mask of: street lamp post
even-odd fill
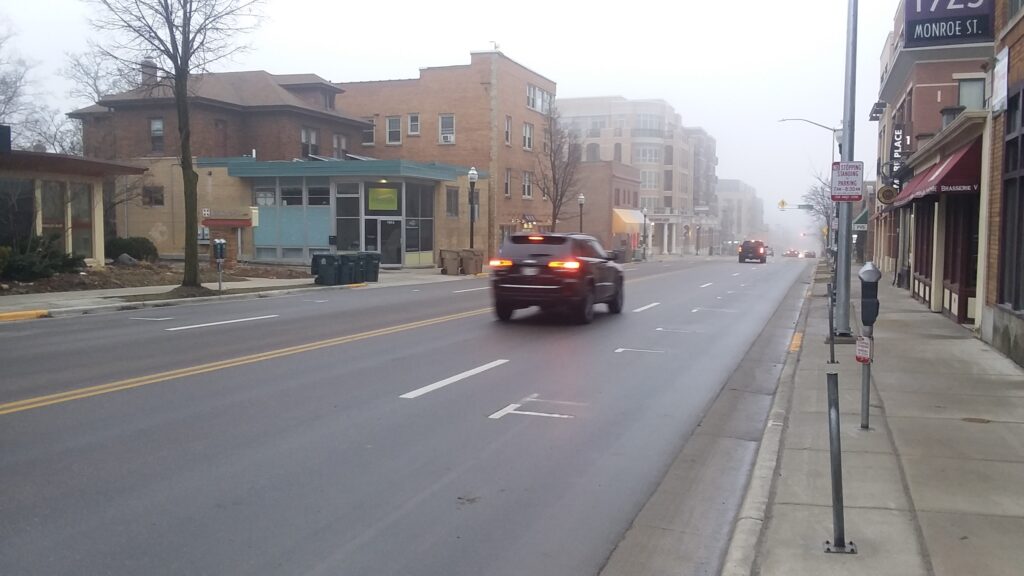
[[[832,132],[834,142],[831,146],[832,162],[835,162],[835,144],[840,144],[841,148],[841,140],[843,132],[843,128],[833,128],[823,124],[804,118],[784,118],[779,120],[779,122],[798,121],[808,123]]]
[[[648,211],[646,207],[642,208],[643,220],[643,255],[642,257],[645,262],[647,259],[647,236],[648,232],[647,227],[647,215]]]
[[[583,193],[580,193],[577,197],[578,204],[579,210],[579,230],[581,234],[583,230],[583,209],[585,201],[585,197]]]
[[[469,198],[470,237],[469,244],[470,249],[474,248],[474,234],[477,206],[477,199],[475,187],[478,179],[478,173],[475,167],[471,167],[468,173],[469,187],[470,187]]]

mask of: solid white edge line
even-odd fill
[[[654,303],[635,309],[631,312],[641,312],[657,306],[661,304],[658,302],[654,302]]]
[[[404,394],[399,398],[409,399],[413,399],[461,380],[509,362],[507,359],[500,359],[472,369]]]
[[[198,328],[229,324],[266,319],[278,317],[278,315],[269,315],[265,316],[246,318],[217,322],[186,326],[165,329],[165,331],[177,331]]]
[[[488,417],[490,419],[499,419],[503,416],[514,411],[520,407],[521,407],[521,404],[511,404],[506,407],[493,414]]]
[[[484,286],[486,287],[483,287],[468,289],[453,291],[454,294],[483,290],[485,290],[489,289],[489,286]]]
[[[134,320],[155,321],[162,321],[171,320],[174,318],[172,317],[153,318],[139,317],[131,317],[130,319]]]
[[[639,349],[623,348],[619,348],[614,351],[615,353],[630,352],[656,353],[664,353],[664,350],[655,350]]]
[[[704,284],[699,287],[701,288],[705,288],[710,286],[714,283],[710,282],[705,284]]]

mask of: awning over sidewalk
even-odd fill
[[[640,210],[626,209],[621,209],[615,208],[613,211],[617,219],[626,224],[630,224],[643,225],[645,219],[643,214]]]
[[[967,194],[980,192],[981,139],[979,138],[957,150],[940,162],[919,174],[906,184],[892,205],[899,208],[910,202],[930,195],[944,193]]]
[[[868,209],[865,207],[859,215],[854,219],[852,230],[855,231],[866,231],[868,223]]]

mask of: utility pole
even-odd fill
[[[848,202],[839,202],[837,281],[836,314],[835,334],[839,336],[851,336],[850,317],[852,216],[852,204]],[[843,162],[854,161],[856,86],[856,67],[858,0],[848,0],[847,47],[845,73],[845,90],[841,156]]]

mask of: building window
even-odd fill
[[[527,150],[532,150],[533,146],[534,128],[533,124],[528,123],[524,123],[523,128],[523,148]]]
[[[664,165],[672,165],[674,162],[674,151],[673,147],[669,145],[665,147],[664,154]]]
[[[444,144],[455,144],[455,119],[454,114],[441,114],[439,117],[439,143]]]
[[[302,177],[297,178],[280,178],[281,206],[301,206],[303,203],[303,194]]]
[[[1009,8],[1010,6],[1009,15],[1012,18],[1024,5],[1024,0],[1009,0]]]
[[[511,197],[512,177],[512,169],[508,168],[505,170],[504,189],[504,193],[505,197],[509,198]]]
[[[505,139],[505,144],[511,145],[512,120],[512,116],[506,116],[505,121],[505,129],[504,133]]]
[[[1001,210],[1001,238],[999,270],[1000,274],[999,291],[999,302],[1017,311],[1024,310],[1024,164],[1020,160],[1024,130],[1021,120],[1022,100],[1022,92],[1017,92],[1008,98],[1007,104],[1004,153],[1003,196]]]
[[[539,87],[529,84],[527,88],[527,107],[542,113],[547,113],[550,109],[550,105],[554,98],[553,94],[547,92]]]
[[[333,152],[332,154],[333,158],[340,159],[342,158],[347,147],[347,138],[342,134],[337,133],[333,135]]]
[[[309,206],[330,206],[330,182],[328,178],[324,177],[307,178],[306,183],[308,202]]]
[[[370,124],[370,126],[362,131],[362,144],[365,146],[371,146],[375,144],[375,119],[371,117],[362,119],[366,122]]]
[[[307,127],[302,127],[301,131],[302,157],[306,157],[319,154],[318,137],[318,130]]]
[[[658,190],[660,183],[660,172],[652,171],[641,171],[641,190]]]
[[[150,132],[151,152],[156,153],[164,153],[164,123],[163,118],[149,118]]]
[[[634,148],[634,163],[662,164],[662,147],[655,145],[639,145]]]
[[[276,206],[276,178],[262,178],[255,181],[253,185],[254,204],[257,206]]]
[[[459,188],[448,187],[446,190],[446,215],[450,217],[459,217]]]
[[[614,191],[614,202],[616,206],[621,205],[621,191],[618,187]]]
[[[586,162],[595,162],[600,161],[600,145],[596,143],[589,143],[586,147]]]
[[[164,188],[161,186],[147,186],[142,188],[142,194],[141,198],[143,206],[152,207],[157,207],[164,206]]]
[[[671,192],[673,189],[673,170],[665,170],[663,178],[663,190]]]
[[[420,117],[418,113],[413,114],[408,114],[408,135],[420,135]]]
[[[401,117],[399,116],[386,117],[386,143],[392,145],[401,144]]]
[[[616,162],[622,162],[622,143],[615,143],[614,145],[613,160]]]
[[[959,105],[969,110],[982,110],[985,106],[985,79],[968,79],[959,81]]]
[[[522,198],[532,198],[532,173],[528,171],[524,171],[522,175],[523,179],[522,188]]]

